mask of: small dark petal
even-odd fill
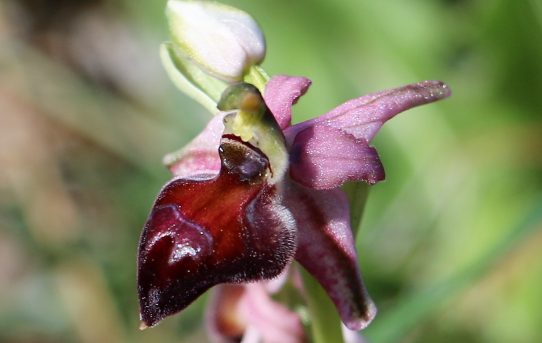
[[[295,249],[295,232],[292,228],[291,216],[287,210],[276,205],[276,190],[265,183],[265,178],[261,176],[261,161],[251,152],[246,151],[247,146],[225,140],[222,145],[223,166],[219,175],[212,179],[176,179],[165,186],[158,197],[141,236],[138,261],[138,285],[141,319],[146,326],[153,326],[165,317],[183,309],[209,288],[219,283],[248,281],[274,277],[279,274],[292,257]],[[241,166],[255,164],[247,170],[237,169],[226,165],[236,160]],[[254,229],[257,224],[267,224],[266,230]]]

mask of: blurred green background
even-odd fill
[[[314,85],[295,110],[296,122],[322,113],[348,99],[373,91],[427,79],[448,81],[454,93],[450,99],[404,113],[386,125],[375,141],[387,172],[387,181],[372,187],[358,243],[364,277],[380,313],[363,335],[371,342],[542,342],[542,0],[463,0],[327,0],[232,0],[224,2],[247,10],[260,22],[267,36],[268,52],[264,67],[271,74],[307,75]],[[174,88],[159,65],[158,46],[168,37],[163,12],[165,1],[51,0],[5,0],[0,3],[0,342],[205,342],[201,322],[204,299],[155,329],[139,332],[135,277],[135,254],[140,231],[157,192],[170,176],[160,163],[163,155],[179,148],[201,130],[209,114]]]

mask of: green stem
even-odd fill
[[[351,226],[355,239],[360,229],[364,210],[368,196],[369,188],[368,184],[361,182],[350,182],[345,184],[342,188],[346,194],[348,198],[350,206]]]
[[[306,302],[311,322],[312,342],[318,343],[343,342],[341,327],[341,322],[336,309],[326,293],[317,281],[306,271],[302,268],[300,268],[304,286]]]
[[[252,84],[257,87],[262,94],[264,93],[265,87],[266,84],[269,79],[269,77],[265,71],[259,66],[252,66],[249,70],[244,76],[243,80],[248,83]]]

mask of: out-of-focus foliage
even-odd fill
[[[389,180],[372,187],[358,241],[364,275],[380,313],[364,334],[371,342],[542,342],[542,252],[542,4],[539,0],[409,1],[325,0],[274,1],[223,1],[242,8],[259,20],[267,36],[268,54],[264,67],[271,73],[299,74],[312,78],[315,84],[296,109],[297,121],[325,112],[336,103],[365,93],[425,79],[447,80],[455,94],[444,102],[409,111],[387,124],[376,140]],[[176,149],[193,137],[207,119],[205,111],[173,88],[159,64],[158,45],[167,38],[162,1],[114,1],[8,0],[0,2],[0,342],[200,342],[206,340],[201,328],[204,299],[155,329],[139,332],[135,283],[135,258],[139,232],[159,188],[169,176],[161,164],[162,155]]]

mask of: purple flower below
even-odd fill
[[[268,342],[297,343],[306,341],[300,317],[285,306],[272,299],[271,295],[280,289],[286,280],[288,273],[284,273],[279,277],[272,280],[241,285],[233,284],[226,284],[217,286],[209,303],[206,318],[207,330],[213,342],[223,342],[242,341],[247,343]]]
[[[344,324],[351,330],[362,330],[374,317],[376,310],[362,282],[350,221],[348,201],[339,187],[346,181],[362,181],[372,184],[384,179],[384,170],[377,153],[369,144],[384,122],[407,109],[450,96],[450,89],[439,81],[426,81],[350,100],[322,116],[291,126],[291,108],[310,86],[310,80],[302,77],[276,76],[268,82],[263,96],[250,84],[237,84],[232,86],[235,101],[227,103],[227,110],[214,117],[204,131],[182,150],[168,165],[175,177],[160,192],[141,236],[138,261],[138,286],[142,327],[153,326],[165,317],[182,310],[210,287],[223,283],[239,283],[269,279],[278,276],[294,258],[320,282],[335,305]],[[252,120],[273,137],[273,147],[285,146],[289,159],[278,164],[268,145],[257,143],[268,139],[258,131],[254,139],[243,139],[232,123],[240,113],[254,119],[245,120],[243,130],[251,130]]]

